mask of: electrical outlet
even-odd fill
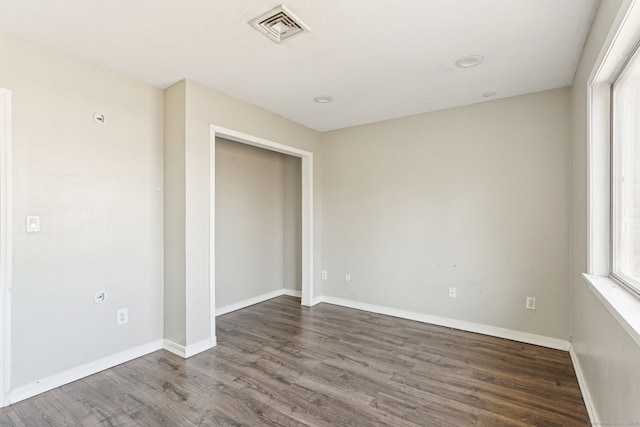
[[[117,309],[117,325],[122,325],[128,323],[128,310],[127,308]]]
[[[351,275],[350,273],[346,273],[345,276],[345,281],[348,283],[350,283],[352,279],[351,280]]]
[[[535,310],[536,306],[536,298],[534,297],[527,297],[526,300],[526,308],[530,310]]]
[[[327,280],[328,275],[326,270],[323,270],[321,273],[321,279],[323,280]]]
[[[456,297],[456,288],[454,287],[450,287],[449,290],[449,298],[451,298],[455,299]]]

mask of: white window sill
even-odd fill
[[[589,285],[590,288],[598,298],[612,314],[624,328],[640,347],[640,299],[634,295],[627,289],[609,277],[597,276],[589,275],[583,272],[583,276]]]

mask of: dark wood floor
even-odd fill
[[[281,297],[217,318],[219,346],[185,361],[165,351],[159,351],[0,410],[0,425],[23,426],[233,426],[237,425],[320,426],[540,426],[585,426],[588,418],[568,353],[510,341],[324,304],[312,308],[300,307],[298,298]]]

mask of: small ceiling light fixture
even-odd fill
[[[329,103],[333,101],[333,97],[329,96],[319,96],[314,98],[314,101],[318,103],[324,104]]]
[[[487,91],[482,94],[483,97],[487,98],[495,96],[498,93],[494,91]]]
[[[484,60],[484,57],[480,55],[468,55],[470,56],[466,56],[459,59],[455,62],[456,67],[461,68],[469,68],[474,67],[481,64]]]

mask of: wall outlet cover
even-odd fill
[[[127,308],[117,309],[117,325],[120,325],[128,323],[128,310]]]
[[[535,297],[527,297],[526,302],[526,308],[530,310],[535,310],[536,306],[536,301]]]

